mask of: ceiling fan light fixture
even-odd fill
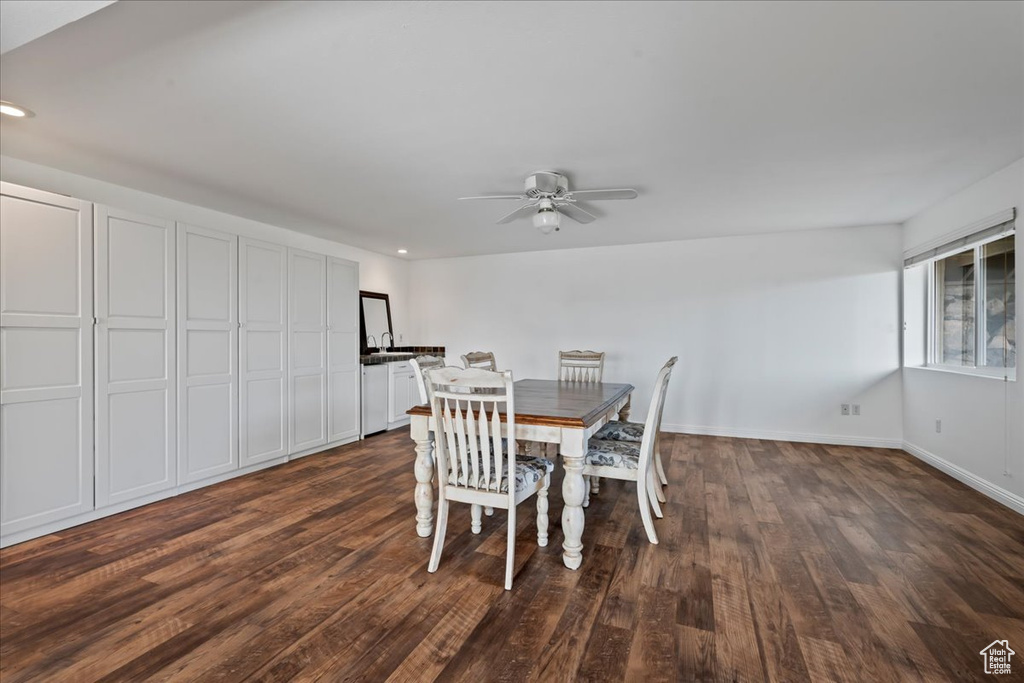
[[[7,101],[0,100],[0,113],[15,118],[30,118],[34,116],[33,112],[23,107],[19,106]]]
[[[549,234],[554,230],[558,230],[560,223],[560,214],[553,208],[542,208],[532,217],[534,227],[540,230],[544,234]]]

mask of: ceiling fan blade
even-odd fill
[[[459,201],[466,200],[487,200],[494,199],[517,200],[524,200],[528,198],[524,195],[488,195],[486,196],[475,196],[458,198]]]
[[[637,191],[633,189],[625,188],[621,189],[593,190],[575,190],[570,193],[572,197],[587,201],[599,200],[626,199],[635,199],[638,195]]]
[[[503,224],[508,223],[514,220],[534,213],[534,212],[538,203],[535,202],[529,203],[519,207],[496,222],[498,224]]]
[[[596,217],[578,206],[570,203],[556,205],[557,210],[561,212],[570,218],[580,223],[585,224],[594,221]]]

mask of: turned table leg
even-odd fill
[[[619,411],[618,416],[619,421],[626,422],[629,416],[631,407],[631,399],[632,395],[630,394],[627,398],[625,404],[621,407]]]
[[[583,505],[588,486],[583,477],[584,453],[583,430],[563,430],[561,452],[564,471],[562,525],[564,537],[563,548],[563,563],[570,569],[578,569],[582,562],[582,538],[585,521]]]
[[[434,471],[433,450],[433,443],[430,432],[426,429],[426,425],[420,425],[418,429],[415,425],[412,430],[416,446],[416,458],[414,470],[416,482],[414,498],[417,511],[416,518],[416,530],[419,537],[428,537],[432,534],[433,514],[433,494],[432,479]],[[418,421],[414,416],[413,421]]]

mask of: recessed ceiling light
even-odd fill
[[[6,101],[0,101],[0,113],[9,116],[17,118],[28,118],[34,116],[33,112],[23,107],[18,106]]]
[[[399,254],[407,254],[409,250],[405,249],[398,249],[397,252]]]

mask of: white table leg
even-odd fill
[[[413,416],[411,420],[411,433],[416,445],[415,449],[417,454],[414,471],[416,480],[414,499],[417,510],[416,519],[416,529],[419,537],[428,537],[432,534],[433,514],[433,494],[432,479],[434,470],[432,433],[428,430],[427,418],[420,416]]]
[[[564,535],[563,550],[563,562],[566,567],[574,570],[579,568],[582,562],[582,538],[585,521],[583,505],[588,484],[584,481],[583,472],[584,457],[583,430],[573,429],[562,429],[561,453],[564,471],[562,526]]]
[[[627,421],[630,413],[632,393],[627,398],[625,404],[621,407],[619,411],[618,416],[619,421],[625,422]]]

